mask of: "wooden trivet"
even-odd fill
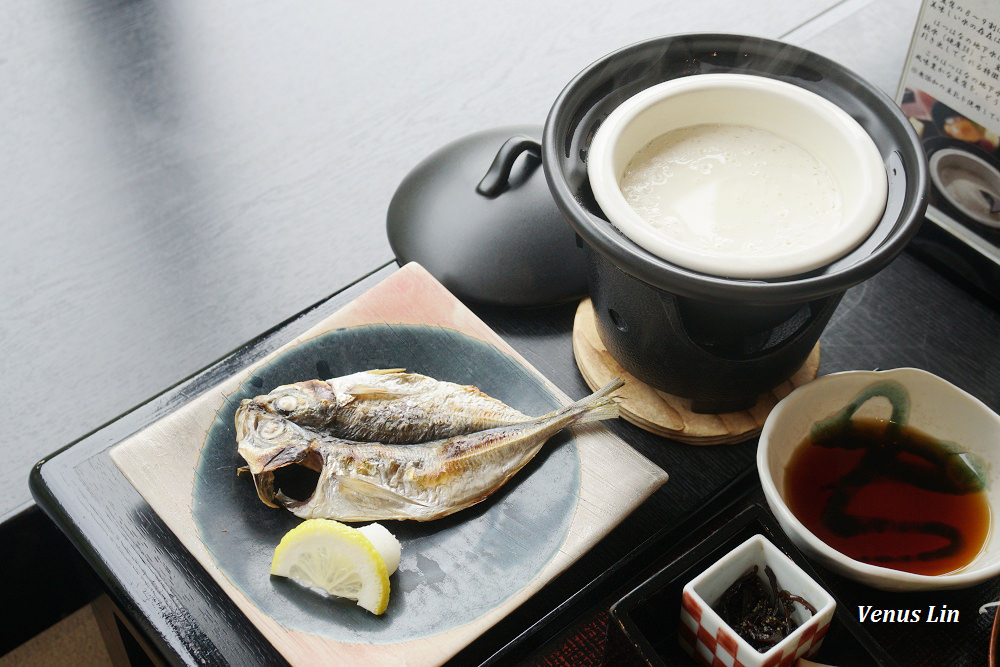
[[[820,347],[818,342],[804,364],[793,376],[770,391],[760,395],[755,405],[744,411],[714,414],[695,413],[690,410],[690,400],[655,389],[632,376],[617,363],[606,349],[597,332],[595,313],[591,301],[588,297],[581,302],[576,312],[573,331],[573,348],[577,364],[587,384],[594,390],[602,386],[615,377],[623,377],[625,384],[619,392],[622,417],[643,429],[687,444],[703,445],[724,444],[743,442],[759,434],[768,414],[777,402],[797,387],[816,378],[820,360]]]

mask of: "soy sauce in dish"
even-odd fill
[[[871,564],[924,575],[942,575],[961,569],[978,556],[989,534],[990,510],[980,473],[973,458],[951,444],[940,441],[915,428],[890,421],[870,419],[839,420],[833,427],[815,431],[795,449],[785,473],[785,497],[791,511],[818,539],[851,558]]]

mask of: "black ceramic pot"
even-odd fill
[[[805,362],[845,291],[875,274],[894,258],[917,231],[927,204],[928,177],[926,159],[915,133],[895,103],[885,94],[839,64],[808,51],[776,41],[736,35],[696,34],[658,38],[623,48],[595,62],[573,79],[555,101],[545,124],[542,149],[544,172],[555,202],[582,240],[589,256],[588,287],[596,311],[599,334],[613,357],[630,373],[656,388],[691,399],[695,411],[718,412],[750,407],[759,395],[786,380]],[[587,178],[587,148],[601,122],[622,102],[643,89],[673,78],[718,72],[738,72],[770,77],[801,86],[834,102],[854,117],[871,136],[884,159],[888,180],[888,199],[884,214],[869,237],[852,251],[823,268],[802,275],[766,280],[731,279],[698,273],[667,262],[638,246],[611,226],[595,202]]]

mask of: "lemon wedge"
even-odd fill
[[[295,527],[283,537],[274,552],[270,571],[272,575],[287,577],[308,586],[320,589],[334,596],[355,600],[359,606],[377,615],[382,614],[387,609],[390,587],[388,576],[398,567],[400,549],[398,541],[382,526],[375,524],[356,529],[333,520],[323,519],[309,519]]]

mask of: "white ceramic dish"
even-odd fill
[[[670,80],[641,91],[618,106],[601,124],[588,152],[588,176],[596,201],[610,221],[628,238],[652,253],[685,268],[718,276],[759,279],[795,275],[824,266],[857,246],[874,228],[884,211],[887,193],[887,178],[882,158],[872,139],[852,117],[830,101],[799,86],[757,75],[721,73],[689,76]],[[742,125],[764,130],[804,149],[828,168],[838,187],[842,202],[842,222],[808,245],[734,257],[731,250],[707,249],[677,240],[657,231],[628,204],[619,183],[631,159],[650,142],[672,130],[704,124]]]
[[[836,604],[833,598],[797,565],[762,535],[757,534],[721,558],[705,571],[686,584],[683,590],[681,616],[681,642],[686,651],[700,664],[708,666],[715,664],[741,664],[747,667],[757,667],[765,665],[792,664],[796,659],[809,657],[819,650],[834,614]],[[780,587],[806,600],[817,609],[814,615],[800,604],[795,604],[792,617],[800,626],[765,653],[759,652],[733,630],[712,607],[727,589],[756,564],[760,578],[765,580],[764,567],[770,566]]]
[[[786,534],[806,555],[839,574],[879,589],[897,591],[961,589],[1000,575],[1000,540],[996,536],[1000,514],[1000,499],[997,495],[1000,478],[1000,417],[981,401],[937,376],[919,369],[904,368],[884,371],[853,371],[826,375],[793,391],[775,406],[763,426],[757,453],[758,472],[768,505]],[[991,524],[986,543],[977,557],[965,567],[953,573],[937,576],[921,575],[882,567],[851,559],[828,545],[813,534],[793,515],[783,499],[785,468],[792,452],[808,434],[812,425],[839,412],[865,388],[884,380],[894,380],[904,387],[910,400],[908,424],[936,438],[954,443],[979,458],[984,465],[986,490],[991,512]],[[885,419],[890,415],[889,401],[874,397],[859,408],[855,417]]]
[[[1000,198],[1000,174],[995,167],[977,155],[956,148],[944,148],[933,153],[929,161],[930,176],[935,186],[944,198],[970,219],[993,228],[1000,228],[1000,213],[991,213],[989,202],[981,193],[986,192],[996,198]]]

